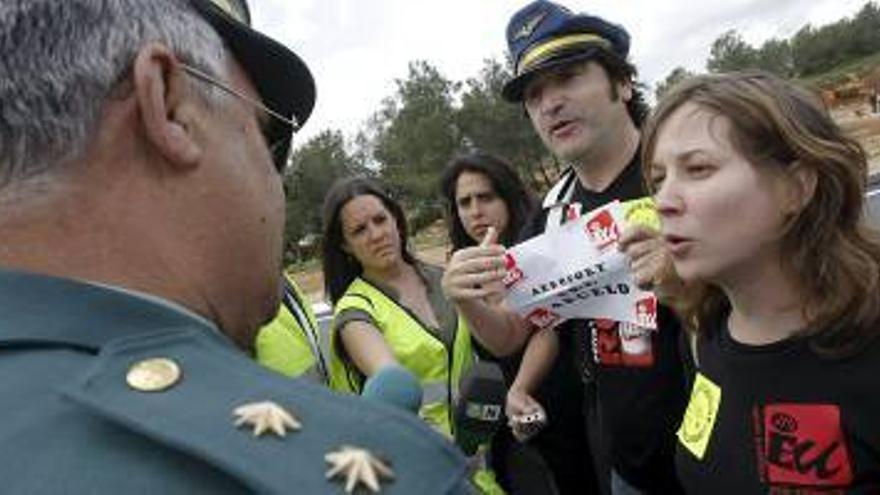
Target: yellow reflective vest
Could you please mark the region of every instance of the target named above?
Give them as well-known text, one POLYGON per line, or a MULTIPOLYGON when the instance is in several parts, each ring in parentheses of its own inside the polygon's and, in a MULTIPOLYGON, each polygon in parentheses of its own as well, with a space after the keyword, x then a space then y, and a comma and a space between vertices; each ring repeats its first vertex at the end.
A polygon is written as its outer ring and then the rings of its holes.
POLYGON ((256 361, 267 367, 290 377, 303 376, 324 384, 328 382, 327 367, 321 354, 321 333, 312 309, 293 280, 285 274, 285 283, 282 303, 274 320, 259 330, 255 343, 256 361))
MULTIPOLYGON (((434 428, 449 437, 453 434, 451 410, 462 372, 470 366, 472 361, 472 352, 469 332, 464 319, 459 315, 451 349, 425 327, 414 314, 372 284, 358 277, 349 286, 334 308, 335 316, 347 309, 357 309, 370 315, 376 327, 382 334, 398 362, 418 378, 423 388, 423 400, 419 415, 434 428)), ((330 387, 342 391, 359 393, 361 385, 358 371, 342 360, 336 350, 337 331, 331 332, 330 372, 330 387)))

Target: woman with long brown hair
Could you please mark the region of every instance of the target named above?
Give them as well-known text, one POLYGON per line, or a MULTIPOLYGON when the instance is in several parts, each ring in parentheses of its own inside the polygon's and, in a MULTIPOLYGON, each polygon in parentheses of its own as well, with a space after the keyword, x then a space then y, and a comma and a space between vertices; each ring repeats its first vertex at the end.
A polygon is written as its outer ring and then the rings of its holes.
MULTIPOLYGON (((471 338, 466 322, 459 317, 453 305, 444 298, 440 285, 442 269, 417 260, 408 248, 406 219, 402 208, 378 182, 358 177, 338 180, 328 191, 324 205, 323 265, 326 290, 335 309, 330 341, 330 386, 336 390, 362 394, 371 378, 387 367, 401 366, 415 376, 423 390, 418 414, 435 430, 451 438, 454 434, 453 409, 461 378, 472 364, 471 338)), ((473 477, 482 494, 504 494, 490 471, 479 468, 473 477)))
POLYGON ((678 276, 684 281, 674 300, 693 336, 691 348, 695 369, 691 401, 679 432, 677 466, 682 483, 692 493, 772 493, 777 491, 874 493, 880 489, 880 418, 880 340, 880 235, 866 224, 863 197, 867 174, 866 156, 856 143, 843 135, 814 95, 767 73, 750 72, 696 77, 680 85, 659 104, 644 133, 643 161, 661 219, 663 238, 678 276))
MULTIPOLYGON (((584 459, 590 457, 581 405, 583 388, 569 354, 562 358, 556 359, 536 392, 537 399, 552 419, 544 430, 527 443, 517 442, 509 429, 498 431, 492 441, 492 466, 504 488, 512 493, 573 494, 589 493, 596 482, 595 474, 584 459)), ((510 246, 516 243, 519 232, 538 204, 511 165, 499 157, 480 151, 474 151, 453 157, 441 178, 441 188, 447 204, 447 224, 452 251, 479 244, 486 236, 490 227, 495 229, 500 244, 510 246)), ((515 382, 522 357, 517 354, 504 358, 496 358, 503 370, 509 386, 515 382)), ((482 357, 487 357, 490 353, 474 342, 482 357)))

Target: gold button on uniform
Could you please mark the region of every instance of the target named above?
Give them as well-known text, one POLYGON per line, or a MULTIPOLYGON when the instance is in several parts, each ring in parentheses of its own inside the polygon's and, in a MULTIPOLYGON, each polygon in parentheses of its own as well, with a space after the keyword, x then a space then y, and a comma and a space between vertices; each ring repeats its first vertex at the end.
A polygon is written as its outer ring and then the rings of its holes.
POLYGON ((181 378, 181 369, 175 361, 167 358, 151 358, 139 362, 132 365, 127 374, 126 381, 131 388, 142 392, 156 392, 165 390, 173 386, 179 382, 181 378))

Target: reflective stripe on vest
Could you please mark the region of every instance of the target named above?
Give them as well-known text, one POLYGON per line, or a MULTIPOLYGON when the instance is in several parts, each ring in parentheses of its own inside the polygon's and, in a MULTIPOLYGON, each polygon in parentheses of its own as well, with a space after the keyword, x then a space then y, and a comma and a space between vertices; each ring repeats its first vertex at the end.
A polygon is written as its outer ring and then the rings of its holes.
POLYGON ((320 329, 314 316, 305 309, 305 302, 302 298, 297 288, 289 278, 285 276, 284 280, 283 303, 297 321, 300 330, 310 348, 315 361, 312 367, 317 374, 319 383, 329 383, 329 372, 322 353, 320 343, 320 329))
POLYGON ((422 393, 422 401, 421 403, 423 407, 433 403, 442 403, 447 401, 448 399, 447 395, 449 390, 445 381, 437 381, 433 382, 425 382, 421 383, 422 393))

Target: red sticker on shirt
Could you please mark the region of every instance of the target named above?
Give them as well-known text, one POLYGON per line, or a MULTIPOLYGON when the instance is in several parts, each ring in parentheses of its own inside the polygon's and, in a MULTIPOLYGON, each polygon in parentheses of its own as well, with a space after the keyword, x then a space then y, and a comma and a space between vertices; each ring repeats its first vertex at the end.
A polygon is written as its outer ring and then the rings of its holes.
POLYGON ((526 317, 526 320, 539 329, 543 330, 552 326, 559 322, 560 318, 558 314, 543 307, 539 307, 530 312, 526 317))
POLYGON ((601 251, 615 244, 619 237, 619 233, 617 225, 609 210, 605 209, 590 218, 586 225, 586 231, 592 241, 600 251, 601 251))
POLYGON ((594 351, 597 362, 606 366, 645 367, 653 366, 654 360, 651 330, 647 328, 606 319, 595 319, 594 324, 594 351))
POLYGON ((636 318, 637 324, 643 327, 653 328, 657 328, 657 300, 655 296, 652 295, 636 301, 636 318))
POLYGON ((827 404, 772 404, 763 406, 758 424, 763 428, 762 444, 758 447, 762 474, 768 484, 806 487, 847 487, 853 480, 853 472, 847 447, 841 426, 839 406, 827 404))

